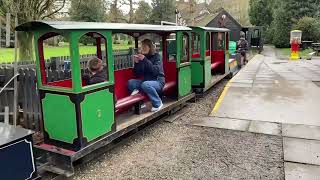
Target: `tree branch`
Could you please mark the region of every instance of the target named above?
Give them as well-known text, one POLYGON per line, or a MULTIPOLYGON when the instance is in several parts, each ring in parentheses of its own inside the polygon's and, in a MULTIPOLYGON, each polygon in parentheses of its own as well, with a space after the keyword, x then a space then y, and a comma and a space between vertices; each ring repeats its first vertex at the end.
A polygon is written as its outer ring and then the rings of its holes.
POLYGON ((47 18, 45 17, 50 17, 58 12, 64 8, 66 1, 67 0, 63 0, 63 2, 60 8, 59 8, 48 14, 43 16, 42 19, 47 18))

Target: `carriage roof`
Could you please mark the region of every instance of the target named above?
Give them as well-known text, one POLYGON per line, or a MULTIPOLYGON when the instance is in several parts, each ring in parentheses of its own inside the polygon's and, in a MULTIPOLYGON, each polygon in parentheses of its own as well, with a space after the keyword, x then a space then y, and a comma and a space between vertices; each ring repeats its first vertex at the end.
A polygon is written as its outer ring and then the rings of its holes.
POLYGON ((185 31, 190 31, 193 29, 186 27, 182 26, 160 25, 137 24, 115 23, 92 22, 85 22, 63 21, 32 21, 20 25, 16 27, 17 32, 18 31, 30 31, 53 30, 112 30, 110 31, 115 30, 123 32, 139 32, 143 31, 148 32, 164 32, 185 31))
POLYGON ((221 28, 209 27, 195 26, 190 26, 190 28, 196 28, 201 29, 206 31, 219 32, 229 32, 230 30, 226 28, 221 28))

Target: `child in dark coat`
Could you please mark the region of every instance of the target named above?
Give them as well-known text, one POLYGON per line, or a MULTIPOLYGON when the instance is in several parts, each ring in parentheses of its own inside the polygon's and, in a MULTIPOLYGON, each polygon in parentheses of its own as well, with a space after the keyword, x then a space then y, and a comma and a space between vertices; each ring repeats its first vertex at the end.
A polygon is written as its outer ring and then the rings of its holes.
POLYGON ((103 66, 102 61, 102 60, 98 58, 94 58, 90 60, 89 59, 88 66, 89 73, 84 74, 83 78, 86 84, 86 85, 90 85, 99 83, 107 81, 107 73, 103 66))

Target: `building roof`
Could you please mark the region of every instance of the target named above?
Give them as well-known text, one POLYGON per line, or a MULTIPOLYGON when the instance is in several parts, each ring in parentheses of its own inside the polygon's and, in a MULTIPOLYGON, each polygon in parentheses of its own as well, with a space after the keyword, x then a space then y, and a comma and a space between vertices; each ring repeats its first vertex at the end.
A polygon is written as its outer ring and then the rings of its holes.
POLYGON ((217 14, 212 14, 205 16, 195 22, 195 25, 198 26, 206 26, 215 18, 217 14))
POLYGON ((48 30, 52 30, 50 29, 57 30, 117 30, 123 32, 135 32, 139 31, 139 32, 143 31, 148 32, 157 32, 162 31, 166 32, 179 31, 191 31, 191 29, 187 27, 181 26, 159 25, 136 24, 116 23, 89 22, 85 22, 63 21, 32 21, 20 25, 16 27, 17 32, 18 31, 29 31, 48 30))
POLYGON ((235 19, 233 17, 230 13, 223 8, 221 8, 215 13, 210 15, 203 18, 194 24, 196 24, 198 26, 206 26, 212 21, 217 18, 220 18, 222 15, 223 14, 225 15, 232 21, 237 25, 240 27, 242 27, 242 25, 235 19))

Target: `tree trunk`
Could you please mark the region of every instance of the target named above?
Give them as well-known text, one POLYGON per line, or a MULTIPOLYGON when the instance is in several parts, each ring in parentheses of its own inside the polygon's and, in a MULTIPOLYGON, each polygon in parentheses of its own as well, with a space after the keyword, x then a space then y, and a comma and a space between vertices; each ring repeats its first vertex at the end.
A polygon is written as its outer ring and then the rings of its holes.
POLYGON ((18 32, 18 37, 19 57, 19 61, 26 61, 35 60, 33 50, 33 37, 32 33, 26 32, 18 32))
POLYGON ((133 0, 129 0, 130 9, 129 14, 129 23, 133 23, 133 18, 134 14, 133 9, 133 0))

